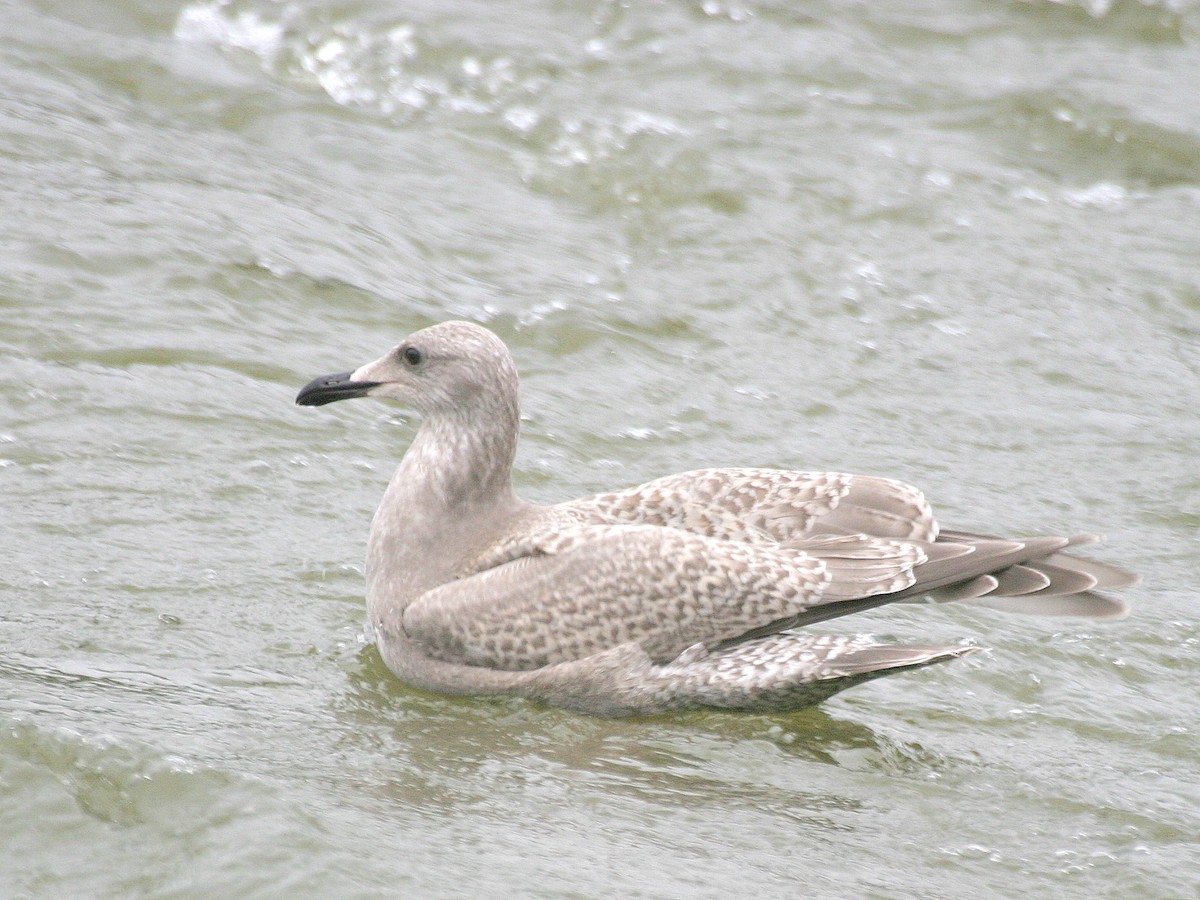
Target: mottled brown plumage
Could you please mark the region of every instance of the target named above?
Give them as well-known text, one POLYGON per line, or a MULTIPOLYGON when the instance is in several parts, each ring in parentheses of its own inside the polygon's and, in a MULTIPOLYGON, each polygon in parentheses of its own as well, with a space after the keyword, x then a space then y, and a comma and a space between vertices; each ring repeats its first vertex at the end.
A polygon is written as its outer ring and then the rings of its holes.
POLYGON ((363 395, 399 400, 422 413, 423 423, 390 483, 373 521, 367 555, 368 614, 384 661, 403 681, 451 694, 515 694, 595 714, 626 715, 695 708, 782 710, 804 707, 869 678, 967 655, 976 648, 881 645, 865 638, 806 634, 791 629, 885 604, 927 597, 989 605, 1021 612, 1116 617, 1126 613, 1123 603, 1093 591, 1130 585, 1135 578, 1106 564, 1061 552, 1090 538, 1001 539, 940 530, 921 492, 896 480, 864 476, 751 468, 702 470, 669 476, 639 486, 543 508, 517 499, 510 480, 518 432, 517 377, 510 353, 493 333, 467 322, 448 322, 415 333, 382 358, 357 370, 315 380, 296 397, 303 406, 363 395))

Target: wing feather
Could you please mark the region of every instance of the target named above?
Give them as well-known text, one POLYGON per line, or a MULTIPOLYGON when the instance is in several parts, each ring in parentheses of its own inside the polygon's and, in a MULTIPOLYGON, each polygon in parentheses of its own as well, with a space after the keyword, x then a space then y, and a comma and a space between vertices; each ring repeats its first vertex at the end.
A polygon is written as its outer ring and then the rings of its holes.
POLYGON ((825 603, 892 592, 913 584, 912 569, 925 560, 924 551, 914 543, 859 537, 856 542, 834 541, 835 551, 825 553, 715 539, 656 526, 584 526, 528 539, 530 554, 434 588, 414 601, 403 613, 403 630, 436 659, 509 670, 526 670, 589 656, 632 641, 658 662, 670 661, 695 643, 716 645, 825 603))

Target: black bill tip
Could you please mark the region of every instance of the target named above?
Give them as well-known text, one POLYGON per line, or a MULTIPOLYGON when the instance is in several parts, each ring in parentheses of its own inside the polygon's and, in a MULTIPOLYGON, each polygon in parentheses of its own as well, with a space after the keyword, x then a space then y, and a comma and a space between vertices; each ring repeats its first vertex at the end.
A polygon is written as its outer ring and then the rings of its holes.
POLYGON ((302 388, 296 397, 295 403, 302 406, 318 406, 345 399, 364 396, 380 382, 352 380, 353 372, 343 372, 318 377, 302 388))

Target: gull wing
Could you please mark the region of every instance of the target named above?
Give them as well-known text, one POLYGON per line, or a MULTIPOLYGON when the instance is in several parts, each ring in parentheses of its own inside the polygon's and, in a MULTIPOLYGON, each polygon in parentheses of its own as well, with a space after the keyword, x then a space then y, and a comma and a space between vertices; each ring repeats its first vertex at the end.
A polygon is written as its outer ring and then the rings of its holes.
POLYGON ((915 543, 862 536, 841 540, 813 552, 706 537, 660 526, 584 525, 526 539, 521 557, 507 546, 508 561, 442 585, 423 594, 404 610, 402 624, 405 634, 431 656, 443 661, 508 670, 527 670, 584 658, 626 644, 637 644, 654 662, 667 663, 694 645, 716 645, 827 603, 897 592, 914 583, 913 569, 927 558, 915 543))
POLYGON ((809 472, 756 468, 710 468, 673 475, 620 491, 596 495, 556 506, 595 522, 666 526, 701 535, 731 540, 784 542, 814 534, 866 534, 875 536, 930 541, 936 540, 938 529, 932 510, 920 491, 898 480, 832 472, 809 472))

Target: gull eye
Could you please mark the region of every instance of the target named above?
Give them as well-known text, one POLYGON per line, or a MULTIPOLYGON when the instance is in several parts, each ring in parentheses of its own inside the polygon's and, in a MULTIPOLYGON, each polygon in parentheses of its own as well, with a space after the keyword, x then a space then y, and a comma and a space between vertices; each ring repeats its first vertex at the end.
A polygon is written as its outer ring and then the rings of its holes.
POLYGON ((420 364, 424 358, 422 352, 414 346, 409 346, 404 349, 402 355, 405 362, 414 367, 420 364))

